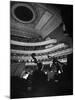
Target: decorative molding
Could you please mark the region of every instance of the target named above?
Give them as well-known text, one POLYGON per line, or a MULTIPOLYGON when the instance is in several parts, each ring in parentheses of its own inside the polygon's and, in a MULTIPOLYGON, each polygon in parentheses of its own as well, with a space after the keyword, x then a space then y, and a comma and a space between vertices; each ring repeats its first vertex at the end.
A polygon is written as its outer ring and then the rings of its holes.
POLYGON ((10 42, 11 44, 23 46, 40 46, 50 44, 56 43, 58 41, 55 39, 51 39, 49 40, 40 42, 32 43, 25 43, 27 42, 23 43, 25 42, 20 42, 12 40, 10 42))

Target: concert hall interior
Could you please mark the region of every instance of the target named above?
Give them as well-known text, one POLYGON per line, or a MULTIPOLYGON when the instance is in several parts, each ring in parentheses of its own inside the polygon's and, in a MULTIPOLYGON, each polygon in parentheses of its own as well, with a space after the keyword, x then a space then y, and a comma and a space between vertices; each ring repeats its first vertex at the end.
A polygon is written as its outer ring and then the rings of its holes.
POLYGON ((10 4, 10 63, 10 97, 13 98, 25 98, 36 97, 53 96, 68 95, 72 95, 73 93, 73 5, 57 4, 41 3, 25 2, 11 1, 10 4))

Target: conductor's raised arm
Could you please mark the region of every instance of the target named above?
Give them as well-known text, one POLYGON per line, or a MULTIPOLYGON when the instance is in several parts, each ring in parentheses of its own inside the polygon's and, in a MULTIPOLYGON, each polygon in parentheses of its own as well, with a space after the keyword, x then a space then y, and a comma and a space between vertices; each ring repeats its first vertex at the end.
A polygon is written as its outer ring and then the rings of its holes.
POLYGON ((33 58, 35 63, 38 63, 36 58, 35 57, 35 53, 32 53, 31 56, 33 58))

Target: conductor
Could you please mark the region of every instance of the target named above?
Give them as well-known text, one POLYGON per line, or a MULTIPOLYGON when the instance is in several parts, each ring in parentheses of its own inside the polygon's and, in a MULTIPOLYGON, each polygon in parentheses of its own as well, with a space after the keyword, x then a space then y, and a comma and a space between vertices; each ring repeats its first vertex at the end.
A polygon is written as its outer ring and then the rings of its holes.
POLYGON ((37 86, 38 85, 43 86, 45 84, 47 80, 47 76, 45 74, 41 69, 42 69, 42 63, 41 62, 37 62, 37 58, 36 60, 35 55, 34 53, 31 55, 34 60, 35 64, 36 62, 37 64, 38 69, 33 72, 33 76, 32 79, 35 85, 37 86))

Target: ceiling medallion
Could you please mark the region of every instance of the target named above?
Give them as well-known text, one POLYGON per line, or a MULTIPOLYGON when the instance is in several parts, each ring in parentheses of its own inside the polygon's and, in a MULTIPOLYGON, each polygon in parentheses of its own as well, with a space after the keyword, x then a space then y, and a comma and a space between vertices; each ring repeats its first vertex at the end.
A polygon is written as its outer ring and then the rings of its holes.
POLYGON ((30 23, 35 20, 35 13, 32 7, 26 4, 20 3, 16 4, 12 7, 12 16, 18 21, 24 23, 30 23))

